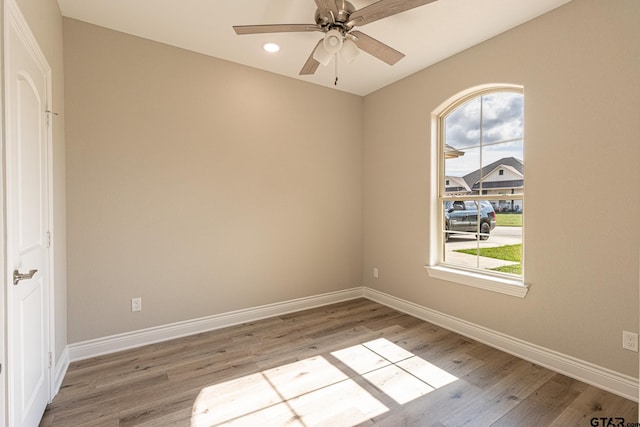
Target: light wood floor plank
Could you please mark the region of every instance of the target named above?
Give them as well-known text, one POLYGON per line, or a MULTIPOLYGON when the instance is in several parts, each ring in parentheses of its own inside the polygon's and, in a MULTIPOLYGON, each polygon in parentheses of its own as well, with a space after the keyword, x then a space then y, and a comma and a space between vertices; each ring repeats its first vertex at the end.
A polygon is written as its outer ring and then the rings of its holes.
POLYGON ((624 418, 626 423, 637 422, 637 403, 621 398, 366 299, 358 299, 231 327, 72 363, 58 395, 47 409, 40 425, 46 427, 184 426, 188 427, 231 426, 429 426, 440 427, 463 426, 589 426, 592 417, 624 418))
POLYGON ((589 387, 585 384, 580 382, 559 374, 555 374, 550 380, 545 383, 537 390, 528 397, 520 402, 516 407, 491 426, 494 427, 510 427, 518 424, 519 420, 525 419, 534 424, 545 426, 551 425, 564 409, 568 407, 576 398, 589 387))

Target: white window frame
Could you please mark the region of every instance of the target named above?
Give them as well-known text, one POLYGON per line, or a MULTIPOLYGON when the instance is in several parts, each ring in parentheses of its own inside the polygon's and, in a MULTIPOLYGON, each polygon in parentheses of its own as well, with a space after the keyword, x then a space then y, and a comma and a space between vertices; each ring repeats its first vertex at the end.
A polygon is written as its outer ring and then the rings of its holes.
MULTIPOLYGON (((456 109, 472 99, 495 92, 514 92, 524 94, 524 88, 518 85, 504 84, 495 84, 478 86, 459 93, 448 99, 433 111, 431 118, 431 153, 430 218, 430 225, 429 258, 425 268, 429 277, 522 298, 526 296, 529 287, 524 281, 524 270, 521 278, 485 270, 467 268, 444 263, 444 235, 443 231, 444 213, 442 207, 443 200, 461 199, 459 195, 449 197, 444 194, 445 188, 445 150, 444 130, 445 118, 456 109)), ((494 200, 504 199, 504 195, 479 195, 464 195, 464 200, 494 200)), ((524 193, 513 198, 522 200, 524 205, 524 193)), ((522 239, 524 253, 524 225, 522 239)))

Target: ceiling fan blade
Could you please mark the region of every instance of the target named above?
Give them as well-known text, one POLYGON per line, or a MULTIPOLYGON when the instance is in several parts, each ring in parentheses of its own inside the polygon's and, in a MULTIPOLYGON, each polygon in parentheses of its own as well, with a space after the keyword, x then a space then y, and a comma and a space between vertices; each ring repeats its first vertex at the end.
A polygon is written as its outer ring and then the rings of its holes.
POLYGON ((337 6, 335 0, 315 0, 317 7, 321 12, 330 11, 332 14, 334 20, 338 15, 338 11, 337 6))
POLYGON ((359 48, 364 51, 390 65, 393 65, 405 56, 404 54, 377 40, 359 31, 351 31, 349 34, 355 37, 354 41, 359 48))
POLYGON ((360 26, 415 8, 435 1, 437 0, 380 0, 370 5, 362 8, 361 8, 350 15, 349 21, 355 25, 360 26))
POLYGON ((251 25, 233 26, 233 28, 238 35, 255 34, 289 32, 298 32, 321 31, 321 29, 318 25, 310 24, 271 24, 267 25, 251 25))
POLYGON ((318 47, 318 46, 322 44, 324 39, 320 39, 319 41, 313 49, 310 55, 300 71, 298 75, 313 75, 317 69, 320 64, 319 62, 315 60, 313 56, 315 51, 318 47))

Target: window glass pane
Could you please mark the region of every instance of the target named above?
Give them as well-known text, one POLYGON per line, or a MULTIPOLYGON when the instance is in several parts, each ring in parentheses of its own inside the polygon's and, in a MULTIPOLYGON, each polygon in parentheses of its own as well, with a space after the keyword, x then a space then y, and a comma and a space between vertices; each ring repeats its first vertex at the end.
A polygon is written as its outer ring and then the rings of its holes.
POLYGON ((466 149, 459 155, 455 156, 451 154, 445 160, 445 179, 450 181, 449 187, 445 189, 445 193, 450 194, 471 194, 471 189, 478 178, 474 178, 473 173, 479 169, 480 161, 480 147, 466 149))
POLYGON ((489 145, 497 142, 523 138, 523 97, 520 93, 500 92, 482 96, 482 123, 483 145, 489 145))
POLYGON ((444 202, 443 207, 445 219, 444 240, 444 262, 450 265, 516 275, 522 275, 522 205, 520 200, 516 201, 520 207, 518 213, 504 210, 497 212, 494 206, 499 206, 506 201, 477 201, 461 200, 444 202), (478 215, 477 205, 480 205, 480 214, 478 215))
POLYGON ((475 98, 463 104, 446 117, 445 122, 445 132, 447 144, 459 149, 464 149, 470 147, 479 146, 480 142, 480 110, 481 102, 480 98, 475 98))
POLYGON ((471 191, 478 192, 482 186, 483 194, 523 194, 524 184, 524 163, 522 162, 523 154, 523 139, 483 147, 482 154, 482 169, 474 178, 474 184, 471 191))
POLYGON ((482 96, 482 172, 475 189, 479 192, 482 187, 482 194, 522 194, 524 186, 523 165, 523 97, 521 93, 499 92, 482 96))
POLYGON ((454 200, 456 201, 445 201, 443 204, 445 223, 445 231, 448 231, 449 237, 478 237, 482 240, 486 240, 496 225, 496 214, 493 205, 488 201, 454 200))

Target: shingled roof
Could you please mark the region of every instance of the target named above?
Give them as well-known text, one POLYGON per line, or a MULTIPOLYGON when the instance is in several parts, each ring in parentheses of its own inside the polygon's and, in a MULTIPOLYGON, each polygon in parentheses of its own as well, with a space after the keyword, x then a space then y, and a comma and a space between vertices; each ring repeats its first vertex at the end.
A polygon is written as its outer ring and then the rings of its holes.
POLYGON ((465 181, 471 189, 479 181, 481 177, 491 172, 499 166, 501 165, 508 166, 512 167, 522 174, 524 165, 523 161, 518 159, 514 157, 506 157, 487 165, 482 168, 468 174, 463 177, 465 181))

